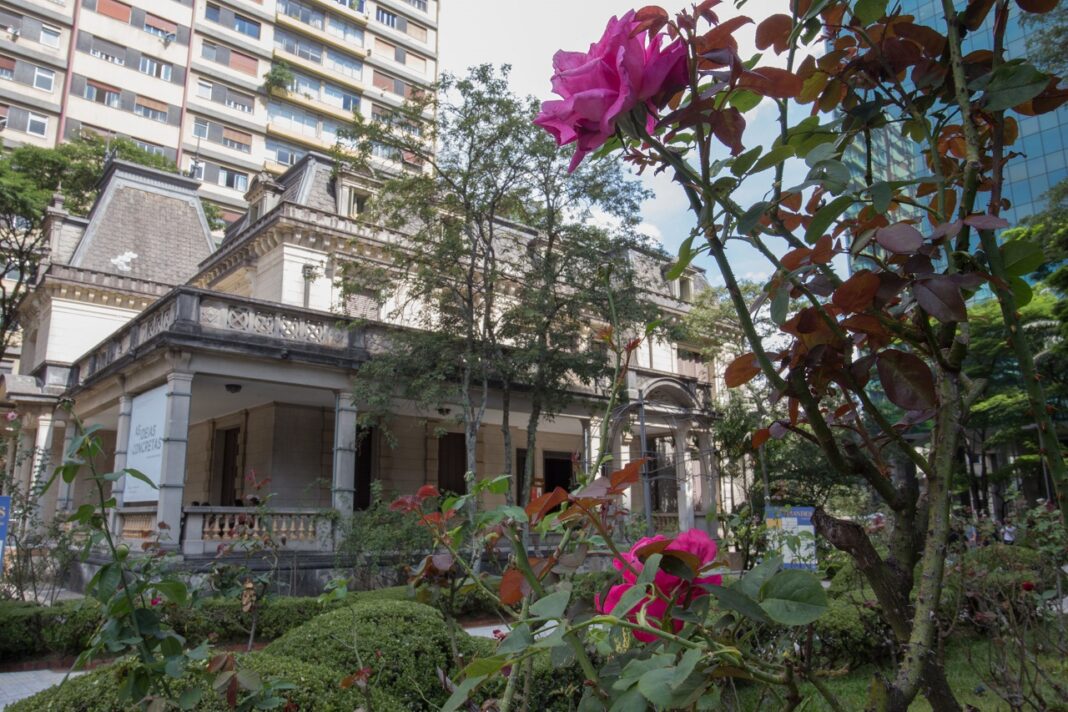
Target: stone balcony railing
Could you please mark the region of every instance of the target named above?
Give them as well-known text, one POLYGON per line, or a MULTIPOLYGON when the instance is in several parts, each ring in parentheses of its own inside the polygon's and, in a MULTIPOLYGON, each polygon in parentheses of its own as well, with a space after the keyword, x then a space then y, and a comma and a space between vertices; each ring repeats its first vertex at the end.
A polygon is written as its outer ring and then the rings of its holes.
POLYGON ((233 345, 243 341, 261 346, 267 341, 297 353, 304 351, 352 359, 363 347, 363 330, 352 328, 352 320, 338 315, 187 287, 179 287, 140 314, 86 354, 71 368, 70 387, 80 385, 159 338, 167 336, 195 344, 215 341, 233 345))
POLYGON ((327 514, 332 511, 313 508, 286 508, 263 510, 246 507, 221 507, 204 506, 184 508, 185 517, 183 529, 182 553, 188 556, 214 555, 228 549, 237 550, 276 547, 289 551, 331 551, 333 546, 333 519, 327 514))

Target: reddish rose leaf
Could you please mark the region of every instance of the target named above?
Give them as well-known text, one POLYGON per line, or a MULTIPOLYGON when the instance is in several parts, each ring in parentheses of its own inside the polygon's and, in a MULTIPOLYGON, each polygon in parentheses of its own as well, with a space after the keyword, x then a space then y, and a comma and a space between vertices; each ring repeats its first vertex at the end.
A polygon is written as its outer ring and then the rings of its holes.
POLYGON ((631 462, 623 468, 610 474, 609 478, 611 485, 608 491, 609 494, 619 494, 626 490, 626 488, 638 482, 642 466, 649 458, 640 458, 631 462))
POLYGON ((917 251, 923 244, 923 236, 916 228, 907 223, 901 222, 877 230, 875 234, 876 241, 885 249, 896 254, 909 254, 917 251))
POLYGON ((800 247, 792 250, 784 255, 780 260, 784 268, 789 271, 793 271, 810 261, 813 252, 812 248, 800 247))
POLYGON ((403 495, 394 500, 388 508, 392 511, 406 513, 416 511, 420 508, 420 501, 418 497, 413 495, 403 495))
POLYGON ((758 49, 764 50, 772 46, 776 54, 780 54, 788 48, 789 37, 793 27, 793 22, 790 16, 783 14, 775 14, 768 17, 759 24, 756 30, 755 41, 758 49))
POLYGON ((747 71, 742 71, 738 87, 750 89, 761 95, 776 98, 795 98, 801 91, 803 83, 800 77, 786 70, 772 67, 762 67, 747 71))
POLYGON ((770 439, 771 433, 769 428, 760 428, 752 434, 752 448, 755 450, 759 448, 770 439))
POLYGON ((953 280, 947 277, 934 277, 929 279, 917 280, 913 286, 913 293, 920 306, 928 313, 943 323, 967 321, 967 309, 958 284, 953 280))
POLYGON ((835 290, 832 296, 832 304, 848 312, 863 312, 870 307, 881 284, 879 277, 869 270, 864 269, 855 273, 835 290))
POLYGON ((643 564, 648 558, 654 554, 662 553, 672 542, 668 539, 664 539, 645 544, 634 552, 635 557, 643 564))
POLYGON ((696 52, 700 55, 720 49, 738 50, 738 45, 734 34, 741 26, 754 22, 751 18, 743 16, 735 16, 714 27, 696 40, 696 52))
POLYGON ((937 396, 935 390, 933 373, 924 361, 914 354, 894 349, 888 349, 879 353, 877 359, 877 366, 880 382, 889 400, 896 405, 908 411, 928 410, 937 408, 937 396))
POLYGON ((440 572, 444 573, 450 570, 454 563, 452 554, 448 553, 438 553, 431 556, 431 561, 435 569, 436 569, 440 572))
POLYGON ((811 262, 814 264, 825 264, 830 262, 833 257, 834 249, 834 244, 832 238, 828 235, 823 235, 818 239, 814 248, 813 247, 811 262))
POLYGON ((979 29, 994 4, 994 0, 970 0, 968 3, 964 13, 960 17, 961 21, 968 30, 975 31, 979 29))
POLYGON ((725 383, 728 388, 733 388, 743 385, 761 373, 761 369, 757 362, 755 355, 751 352, 742 355, 733 360, 727 367, 724 374, 725 383))
POLYGON ((864 388, 870 380, 872 366, 875 362, 876 358, 875 354, 869 354, 853 362, 850 367, 850 374, 853 379, 860 388, 864 388))
POLYGON ((987 214, 978 214, 969 216, 964 219, 964 223, 978 230, 995 230, 1009 227, 1009 222, 998 216, 987 214))
POLYGON ((1018 6, 1023 10, 1030 13, 1041 14, 1051 12, 1057 5, 1059 0, 1016 0, 1018 6))
POLYGON ((525 510, 530 520, 530 525, 535 525, 548 514, 561 504, 567 500, 569 496, 567 491, 560 487, 556 487, 552 492, 545 493, 528 504, 525 510))
POLYGON ((929 237, 933 242, 942 238, 953 238, 960 232, 962 225, 962 221, 958 220, 952 222, 940 224, 934 229, 929 237))
POLYGON ((770 425, 769 430, 772 438, 776 440, 781 440, 788 434, 789 430, 783 421, 775 421, 770 425))
POLYGON ((514 568, 509 568, 504 573, 501 579, 499 591, 500 598, 502 603, 509 606, 517 605, 522 599, 525 593, 529 591, 529 585, 522 573, 514 568))
POLYGON ((745 150, 741 140, 746 126, 745 118, 737 108, 728 108, 712 114, 710 118, 713 132, 716 138, 728 148, 732 156, 737 156, 745 150))
POLYGON ((428 484, 420 487, 416 494, 416 497, 421 500, 423 499, 440 496, 440 493, 436 486, 428 484))

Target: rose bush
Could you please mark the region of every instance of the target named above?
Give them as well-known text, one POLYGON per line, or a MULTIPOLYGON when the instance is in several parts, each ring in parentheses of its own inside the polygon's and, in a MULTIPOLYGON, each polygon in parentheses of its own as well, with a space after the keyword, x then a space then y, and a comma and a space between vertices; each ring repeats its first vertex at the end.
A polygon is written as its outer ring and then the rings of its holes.
POLYGON ((614 134, 618 118, 641 104, 647 109, 649 123, 673 94, 687 84, 687 50, 679 39, 662 47, 664 35, 645 31, 643 23, 633 10, 619 18, 613 17, 609 22, 602 37, 585 52, 558 51, 554 58, 553 91, 563 99, 546 101, 535 123, 549 131, 561 146, 576 142, 578 147, 571 162, 571 170, 575 169, 586 155, 600 147, 614 134))
MULTIPOLYGON (((717 546, 704 530, 690 529, 671 540, 661 535, 639 539, 631 549, 613 560, 613 565, 621 574, 623 581, 611 587, 603 600, 598 596, 595 600, 600 613, 610 613, 619 603, 623 596, 635 586, 648 556, 655 551, 677 552, 691 556, 699 564, 698 572, 704 571, 716 562, 717 546)), ((682 619, 670 617, 671 610, 686 610, 694 600, 709 593, 703 586, 718 586, 722 584, 722 574, 699 575, 691 581, 663 570, 657 570, 654 576, 652 594, 644 597, 626 614, 629 620, 637 622, 639 613, 643 609, 652 626, 665 631, 665 623, 669 623, 673 632, 680 633, 684 624, 682 619)), ((634 630, 632 635, 640 641, 650 643, 657 639, 656 634, 641 630, 634 630)))

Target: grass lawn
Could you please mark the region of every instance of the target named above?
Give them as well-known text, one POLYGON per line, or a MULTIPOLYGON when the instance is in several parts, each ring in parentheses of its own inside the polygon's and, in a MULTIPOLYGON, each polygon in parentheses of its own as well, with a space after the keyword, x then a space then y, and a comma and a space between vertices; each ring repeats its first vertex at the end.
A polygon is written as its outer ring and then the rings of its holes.
MULTIPOLYGON (((980 638, 962 636, 951 641, 946 652, 946 663, 948 680, 960 703, 985 712, 992 712, 1012 709, 990 689, 982 680, 988 660, 988 642, 980 638)), ((826 683, 845 710, 863 710, 867 699, 869 686, 878 669, 876 665, 866 665, 839 677, 827 679, 826 683)), ((759 688, 750 687, 740 690, 740 709, 750 711, 781 708, 775 697, 766 694, 762 701, 759 688)), ((802 685, 802 693, 806 700, 801 707, 808 712, 831 709, 811 685, 802 685)), ((1068 687, 1068 660, 1050 658, 1045 660, 1047 674, 1068 687)), ((926 712, 932 709, 921 694, 909 709, 919 712, 926 712)), ((1056 695, 1050 694, 1045 698, 1051 712, 1058 710, 1068 712, 1068 706, 1056 707, 1056 695)))

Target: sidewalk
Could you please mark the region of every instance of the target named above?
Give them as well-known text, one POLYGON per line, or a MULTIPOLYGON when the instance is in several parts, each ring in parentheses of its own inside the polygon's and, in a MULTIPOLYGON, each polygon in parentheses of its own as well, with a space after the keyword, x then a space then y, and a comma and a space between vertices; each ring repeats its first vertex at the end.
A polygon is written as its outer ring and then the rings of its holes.
MULTIPOLYGON (((0 710, 5 709, 7 705, 30 696, 61 682, 65 676, 67 672, 47 670, 28 671, 5 673, 0 673, 0 710)), ((73 673, 73 675, 79 675, 84 673, 73 673)))

